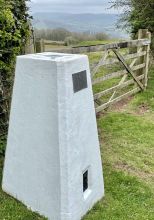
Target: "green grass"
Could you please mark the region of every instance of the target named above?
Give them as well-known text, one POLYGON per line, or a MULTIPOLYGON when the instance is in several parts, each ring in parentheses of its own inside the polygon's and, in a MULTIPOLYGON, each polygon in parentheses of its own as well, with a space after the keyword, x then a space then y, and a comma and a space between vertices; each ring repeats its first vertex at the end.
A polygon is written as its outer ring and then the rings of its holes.
POLYGON ((104 171, 105 183, 106 194, 104 199, 97 204, 88 214, 84 219, 85 220, 131 220, 154 220, 154 208, 153 210, 154 205, 153 194, 150 189, 150 188, 141 182, 136 178, 125 174, 121 171, 117 171, 113 168, 108 167, 106 163, 104 171))
POLYGON ((128 104, 124 109, 120 111, 114 110, 114 107, 103 116, 98 118, 98 125, 101 144, 101 149, 104 167, 105 189, 106 194, 104 199, 95 206, 83 220, 125 220, 129 219, 136 220, 154 220, 154 88, 154 68, 152 68, 150 72, 150 78, 148 88, 146 92, 137 94, 128 104), (140 106, 146 106, 145 111, 139 112, 140 106))
MULTIPOLYGON (((137 94, 128 102, 126 106, 121 106, 120 110, 114 106, 108 110, 105 114, 101 114, 97 119, 98 123, 99 137, 101 145, 101 149, 105 182, 105 197, 99 202, 93 208, 82 220, 154 220, 154 141, 154 68, 151 68, 150 73, 150 77, 147 91, 137 94)), ((30 211, 23 205, 0 190, 0 220, 44 220, 46 219, 30 211)), ((100 53, 92 54, 90 54, 90 62, 97 62, 100 57, 100 53)), ((3 162, 4 158, 0 155, 0 182, 2 177, 3 162)), ((102 84, 97 87, 94 87, 95 92, 110 85, 110 81, 107 85, 102 84)), ((100 70, 100 74, 106 74, 105 70, 100 70)), ((114 79, 111 83, 115 83, 114 79)), ((0 144, 2 145, 3 141, 0 144)))

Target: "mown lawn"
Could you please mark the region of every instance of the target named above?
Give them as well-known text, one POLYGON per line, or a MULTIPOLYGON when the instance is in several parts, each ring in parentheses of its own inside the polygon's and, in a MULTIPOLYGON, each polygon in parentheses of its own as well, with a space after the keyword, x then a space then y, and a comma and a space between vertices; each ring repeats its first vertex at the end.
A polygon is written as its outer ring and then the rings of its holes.
MULTIPOLYGON (((99 137, 100 138, 105 182, 105 198, 94 206, 94 207, 82 220, 154 220, 154 68, 151 68, 148 88, 146 92, 138 94, 134 97, 126 101, 114 106, 105 113, 100 115, 97 120, 98 120, 99 137)), ((46 219, 26 209, 26 207, 0 190, 0 220, 43 220, 46 219)), ((0 181, 2 177, 3 158, 1 155, 0 160, 0 181)))

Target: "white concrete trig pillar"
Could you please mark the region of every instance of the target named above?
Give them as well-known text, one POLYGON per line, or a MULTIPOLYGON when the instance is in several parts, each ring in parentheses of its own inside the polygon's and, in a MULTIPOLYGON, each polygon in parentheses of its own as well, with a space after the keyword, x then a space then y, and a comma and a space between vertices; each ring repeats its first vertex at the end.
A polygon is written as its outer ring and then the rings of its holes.
POLYGON ((43 53, 41 54, 18 56, 17 61, 15 79, 11 109, 9 130, 5 162, 3 180, 3 190, 22 202, 28 207, 47 217, 51 220, 80 220, 83 215, 99 200, 103 197, 104 191, 102 167, 95 113, 91 81, 88 58, 84 55, 78 55, 51 53, 43 53))

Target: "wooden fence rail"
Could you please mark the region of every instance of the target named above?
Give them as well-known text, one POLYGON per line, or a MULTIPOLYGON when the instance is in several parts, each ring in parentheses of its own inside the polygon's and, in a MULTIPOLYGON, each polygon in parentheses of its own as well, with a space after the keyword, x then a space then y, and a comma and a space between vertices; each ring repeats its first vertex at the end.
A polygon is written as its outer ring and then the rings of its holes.
MULTIPOLYGON (((95 52, 102 51, 116 48, 120 49, 129 48, 137 47, 148 46, 151 42, 152 41, 147 38, 143 39, 135 40, 132 40, 123 42, 107 44, 103 44, 87 46, 72 47, 68 47, 64 48, 63 49, 59 48, 52 49, 52 53, 53 52, 69 53, 72 54, 84 53, 95 52)), ((45 48, 46 44, 45 41, 43 41, 44 43, 40 46, 43 48, 39 49, 38 47, 37 51, 40 52, 45 52, 45 48)), ((42 42, 42 39, 41 41, 38 42, 42 42)))

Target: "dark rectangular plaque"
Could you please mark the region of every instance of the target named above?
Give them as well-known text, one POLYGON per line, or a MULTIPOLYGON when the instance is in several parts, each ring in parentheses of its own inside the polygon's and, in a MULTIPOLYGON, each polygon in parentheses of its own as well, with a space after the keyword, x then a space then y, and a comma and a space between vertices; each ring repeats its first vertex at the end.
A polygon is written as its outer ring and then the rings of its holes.
POLYGON ((87 74, 86 70, 84 71, 83 71, 76 73, 72 75, 73 84, 73 88, 74 92, 75 93, 79 91, 88 87, 87 80, 87 74))

